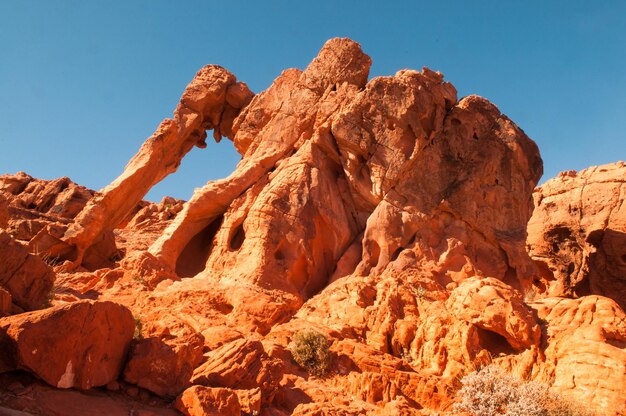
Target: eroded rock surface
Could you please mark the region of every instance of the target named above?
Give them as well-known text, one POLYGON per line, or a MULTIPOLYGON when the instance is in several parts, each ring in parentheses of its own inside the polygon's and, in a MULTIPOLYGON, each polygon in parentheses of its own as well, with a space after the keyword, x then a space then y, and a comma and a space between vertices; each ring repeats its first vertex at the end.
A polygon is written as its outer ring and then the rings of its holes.
POLYGON ((121 176, 95 195, 78 215, 60 239, 41 245, 41 249, 50 255, 73 261, 75 266, 81 265, 87 252, 95 246, 94 250, 102 257, 111 256, 114 251, 114 245, 103 246, 113 229, 123 222, 152 187, 178 168, 183 157, 195 146, 202 148, 206 146, 206 130, 213 130, 215 139, 220 141, 222 133, 229 137, 232 135, 232 123, 242 107, 246 105, 253 95, 245 84, 238 83, 233 75, 223 68, 216 65, 207 65, 198 72, 183 94, 180 103, 174 113, 174 118, 164 120, 153 135, 144 144, 128 164, 121 176))
POLYGON ((577 172, 563 172, 557 177, 545 183, 534 192, 535 203, 537 207, 528 226, 528 242, 530 255, 539 265, 542 272, 542 279, 538 284, 546 287, 546 292, 554 296, 581 296, 595 294, 613 298, 622 308, 626 308, 626 203, 626 163, 618 163, 594 167, 577 172))
POLYGON ((239 403, 237 394, 232 389, 220 388, 212 388, 201 386, 193 386, 186 390, 176 401, 176 408, 187 416, 217 416, 236 415, 241 414, 241 407, 239 403))
POLYGON ((555 388, 566 396, 587 403, 591 403, 599 409, 611 409, 620 414, 626 413, 626 400, 623 393, 626 386, 626 314, 615 302, 608 298, 591 295, 579 299, 547 298, 532 304, 539 317, 545 324, 547 345, 545 349, 546 362, 542 369, 545 373, 541 375, 552 381, 555 388))
MULTIPOLYGON (((521 377, 538 379, 571 398, 583 398, 605 414, 624 413, 626 347, 620 283, 623 279, 621 243, 614 232, 623 232, 623 163, 562 176, 534 191, 537 210, 527 230, 532 259, 526 251, 527 225, 533 210, 533 190, 542 173, 542 162, 535 143, 489 101, 476 95, 458 99, 455 88, 438 72, 405 70, 368 80, 371 59, 350 39, 331 39, 306 69, 286 69, 267 90, 254 96, 225 69, 211 65, 201 70, 186 90, 172 120, 166 120, 116 181, 99 193, 84 192, 53 215, 46 207, 59 205, 54 196, 58 182, 40 183, 24 174, 0 177, 0 189, 9 202, 8 232, 35 252, 40 245, 59 252, 52 304, 65 309, 84 298, 119 302, 132 310, 139 335, 126 362, 122 380, 112 380, 106 387, 138 400, 179 395, 174 406, 184 414, 349 415, 435 414, 451 407, 462 376, 490 361, 521 377), (199 188, 188 203, 167 198, 157 204, 139 201, 151 186, 176 168, 193 145, 202 145, 207 128, 231 138, 242 159, 232 175, 199 188), (328 374, 315 376, 297 365, 289 349, 296 333, 311 329, 327 337, 330 347, 328 374), (28 213, 30 225, 13 226, 28 213)), ((19 367, 37 374, 43 369, 13 363, 7 370, 19 367)), ((47 376, 56 386, 58 375, 47 376)), ((90 381, 77 387, 100 385, 90 381)))
POLYGON ((0 229, 0 287, 10 294, 12 303, 20 309, 28 311, 38 309, 44 306, 50 294, 55 278, 55 274, 51 267, 40 257, 29 253, 28 250, 6 232, 0 229))
POLYGON ((147 389, 160 396, 169 397, 175 397, 190 385, 190 380, 194 370, 202 360, 202 350, 204 343, 204 338, 199 334, 192 334, 185 337, 152 337, 136 341, 132 347, 127 365, 124 371, 124 377, 125 381, 147 389))
POLYGON ((250 341, 243 339, 239 339, 224 345, 210 352, 207 356, 205 362, 196 369, 191 380, 194 384, 200 385, 248 390, 259 388, 261 393, 261 400, 265 403, 271 403, 282 376, 282 363, 278 360, 270 358, 259 341, 250 341))
POLYGON ((8 371, 22 369, 30 371, 51 385, 60 388, 75 388, 84 390, 103 385, 116 380, 122 369, 135 326, 131 312, 124 306, 110 302, 83 301, 38 311, 0 318, 0 371, 8 371))

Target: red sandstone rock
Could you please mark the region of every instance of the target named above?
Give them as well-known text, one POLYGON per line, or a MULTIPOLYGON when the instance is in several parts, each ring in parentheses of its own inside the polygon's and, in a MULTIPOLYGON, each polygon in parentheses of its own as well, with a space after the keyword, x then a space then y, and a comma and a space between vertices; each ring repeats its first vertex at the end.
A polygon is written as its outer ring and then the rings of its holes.
POLYGON ((261 410, 262 400, 262 393, 260 388, 256 388, 254 389, 244 390, 242 389, 234 390, 237 395, 239 403, 241 407, 241 411, 245 414, 256 415, 260 414, 261 410))
MULTIPOLYGON (((195 291, 203 284, 223 292, 232 308, 225 322, 252 322, 261 333, 292 314, 311 297, 288 331, 316 323, 370 345, 342 352, 349 376, 338 377, 337 386, 364 385, 358 393, 362 401, 381 404, 404 396, 411 402, 434 407, 450 401, 449 389, 466 368, 503 348, 537 348, 537 328, 526 310, 515 323, 500 319, 509 310, 523 311, 518 293, 511 301, 505 296, 515 293, 513 287, 502 285, 501 306, 474 317, 453 315, 445 301, 452 290, 470 276, 491 276, 519 288, 527 287, 535 268, 524 250, 525 226, 531 212, 530 194, 542 171, 536 145, 492 105, 480 97, 469 97, 456 104, 456 90, 434 71, 401 71, 393 77, 378 78, 365 85, 369 61, 356 46, 345 40, 329 41, 318 59, 304 71, 288 70, 266 91, 257 96, 234 123, 234 143, 245 158, 229 178, 209 183, 190 200, 149 251, 184 276, 195 276, 192 283, 183 281, 168 288, 168 293, 195 291), (419 372, 403 367, 402 361, 387 354, 407 356, 419 372), (434 298, 422 301, 415 292, 422 284, 434 298), (329 280, 338 280, 336 288, 325 288, 329 280), (369 394, 371 390, 391 392, 387 395, 369 394), (438 382, 440 394, 431 393, 438 382), (342 274, 334 273, 339 262, 342 274), (272 305, 268 299, 283 300, 272 305)), ((313 382, 303 390, 310 400, 325 401, 329 396, 319 396, 320 382, 313 382)), ((290 401, 288 391, 276 399, 290 401)), ((275 340, 286 347, 288 337, 275 340)))
POLYGON ((1 194, 0 195, 0 228, 6 228, 8 224, 9 217, 8 208, 8 202, 6 198, 1 194))
MULTIPOLYGON (((597 405, 604 414, 620 414, 623 402, 625 353, 623 311, 608 299, 595 296, 575 300, 549 297, 585 295, 580 282, 593 281, 594 292, 619 300, 621 242, 612 232, 620 229, 620 165, 566 176, 534 193, 539 209, 528 230, 533 262, 525 251, 526 227, 533 209, 531 193, 543 170, 536 145, 489 101, 473 95, 457 101, 456 90, 437 72, 404 70, 368 81, 370 59, 349 39, 332 39, 305 70, 287 69, 267 90, 255 96, 221 67, 205 67, 188 87, 173 120, 165 122, 117 181, 93 199, 73 224, 34 209, 25 209, 32 217, 11 231, 26 237, 31 247, 43 245, 85 250, 82 266, 98 270, 73 272, 59 265, 59 299, 110 298, 126 305, 142 320, 145 341, 137 343, 126 372, 127 379, 161 394, 174 394, 187 385, 185 356, 192 362, 201 346, 181 340, 200 332, 204 337, 205 361, 195 369, 191 382, 204 385, 189 388, 178 398, 177 407, 188 415, 259 410, 266 415, 309 414, 427 414, 451 406, 460 376, 490 361, 518 375, 549 383, 570 397, 579 396, 597 405), (231 138, 243 159, 229 177, 205 184, 186 204, 168 199, 157 205, 138 201, 157 179, 172 171, 194 143, 202 146, 207 125, 231 138), (314 329, 331 339, 332 364, 326 377, 314 377, 293 363, 288 345, 295 331, 314 329), (155 149, 172 144, 171 165, 156 159, 155 149), (588 273, 563 276, 570 264, 587 264, 588 273), (116 248, 115 260, 101 256, 116 248), (162 361, 170 371, 151 365, 162 361), (576 213, 563 207, 582 205, 576 213)), ((0 182, 7 198, 18 198, 34 179, 18 175, 0 182)), ((141 399, 140 389, 127 386, 124 390, 141 399)), ((18 212, 11 207, 11 224, 18 212)))
MULTIPOLYGON (((226 179, 209 183, 196 193, 159 240, 149 250, 167 264, 183 272, 181 260, 187 250, 193 250, 194 237, 206 232, 209 242, 215 237, 214 248, 208 252, 206 245, 196 250, 195 261, 204 261, 192 267, 187 263, 187 277, 207 269, 223 274, 221 281, 255 281, 291 292, 314 292, 323 286, 323 276, 331 271, 333 258, 338 258, 351 241, 351 236, 356 230, 349 207, 344 209, 342 200, 332 201, 331 197, 345 194, 345 182, 334 173, 338 166, 310 139, 315 129, 316 120, 328 115, 350 93, 354 93, 366 82, 370 60, 353 41, 334 39, 323 48, 319 57, 304 71, 286 70, 268 90, 253 99, 234 124, 234 143, 244 158, 234 173, 226 179), (305 215, 315 221, 297 221, 306 209, 311 212, 305 215), (261 228, 247 225, 259 223, 264 217, 268 222, 261 228), (288 277, 280 282, 276 281, 277 272, 288 277), (300 201, 295 195, 311 195, 300 201), (329 244, 324 247, 322 234, 329 244), (338 86, 337 95, 330 90, 338 86), (314 187, 313 180, 320 185, 314 187)), ((290 308, 296 308, 301 301, 295 297, 290 308)), ((255 305, 247 302, 241 304, 242 310, 255 305)))
POLYGON ((233 390, 225 388, 212 388, 201 386, 193 386, 183 392, 181 396, 177 398, 175 405, 177 409, 187 416, 223 416, 238 415, 242 412, 238 400, 238 396, 233 390))
POLYGON ((250 341, 243 339, 239 339, 210 352, 207 356, 205 363, 196 369, 191 380, 192 384, 199 384, 214 387, 221 387, 245 390, 249 389, 260 388, 262 396, 262 402, 267 403, 271 402, 279 382, 282 377, 282 366, 280 361, 271 358, 267 355, 259 341, 250 341))
POLYGON ((51 222, 63 225, 68 224, 86 204, 94 192, 76 184, 66 177, 50 181, 37 179, 30 176, 23 172, 19 172, 14 175, 0 175, 0 200, 7 198, 9 205, 10 219, 7 229, 17 240, 29 241, 51 222))
POLYGON ((10 314, 12 309, 12 298, 11 293, 7 291, 7 290, 0 286, 0 317, 5 316, 10 314))
POLYGON ((178 395, 186 388, 190 386, 190 379, 194 370, 200 363, 202 359, 202 350, 204 338, 199 334, 192 334, 186 337, 160 338, 152 337, 139 340, 135 342, 131 349, 128 362, 124 371, 124 380, 149 390, 160 396, 169 397, 174 397, 178 395))
POLYGON ((602 414, 626 414, 626 400, 624 394, 626 390, 626 314, 613 300, 599 296, 586 296, 579 299, 547 298, 531 304, 544 324, 546 332, 545 363, 539 366, 539 377, 552 381, 554 389, 562 393, 565 397, 588 404, 590 408, 602 414))
POLYGON ((324 288, 345 253, 351 253, 352 264, 343 265, 347 273, 379 273, 406 248, 416 253, 418 259, 436 264, 442 258, 440 280, 445 284, 465 276, 479 274, 505 279, 512 285, 525 286, 535 268, 524 251, 525 225, 531 211, 530 194, 541 173, 541 162, 535 144, 492 105, 480 97, 468 97, 457 104, 454 88, 435 72, 400 71, 396 76, 377 78, 364 85, 370 62, 355 44, 345 40, 332 40, 321 50, 319 58, 304 71, 288 70, 266 91, 256 96, 236 121, 234 142, 245 156, 231 177, 210 183, 197 192, 150 250, 156 257, 185 276, 207 277, 220 275, 219 284, 238 287, 241 292, 250 283, 282 291, 284 303, 279 314, 269 314, 247 295, 233 296, 232 303, 239 312, 251 315, 247 320, 262 320, 293 314, 301 303, 324 288), (306 83, 315 78, 317 87, 312 91, 306 83), (333 58, 326 62, 321 58, 332 54, 333 58))
POLYGON ((89 250, 103 253, 105 258, 113 254, 111 247, 96 246, 116 227, 124 221, 149 190, 153 186, 178 168, 182 159, 194 146, 205 147, 206 130, 214 130, 214 137, 219 141, 222 133, 231 133, 232 119, 237 116, 241 107, 232 107, 246 105, 253 95, 244 84, 236 82, 236 78, 224 68, 214 65, 208 65, 200 70, 184 92, 179 105, 174 112, 174 118, 164 120, 153 135, 143 145, 126 167, 122 175, 94 196, 80 213, 59 241, 41 247, 42 251, 73 261, 77 265, 81 265, 89 250))
POLYGON ((529 307, 524 304, 521 295, 503 283, 495 279, 489 278, 476 279, 476 277, 464 280, 459 287, 452 291, 447 302, 448 309, 457 319, 469 322, 478 327, 495 333, 505 338, 511 347, 519 350, 538 345, 540 338, 540 329, 534 319, 529 307))
POLYGON ((110 302, 99 302, 83 301, 38 311, 26 313, 0 319, 0 340, 4 370, 25 369, 35 374, 51 385, 60 388, 69 388, 88 389, 95 386, 102 386, 116 379, 122 369, 133 333, 135 325, 132 315, 124 306, 110 302))
POLYGON ((4 231, 0 229, 0 285, 11 294, 12 302, 24 310, 32 310, 41 308, 46 301, 52 288, 55 277, 53 270, 40 258, 28 253, 27 249, 20 244, 4 231))
POLYGON ((626 163, 620 162, 614 164, 592 167, 579 172, 565 172, 544 184, 534 192, 536 209, 528 225, 528 242, 530 255, 540 267, 542 280, 537 283, 536 292, 545 293, 552 296, 580 296, 595 294, 606 296, 615 300, 622 308, 626 308, 626 205, 624 201, 626 197, 626 163))
POLYGON ((0 191, 11 195, 11 208, 16 209, 30 210, 40 213, 69 219, 74 218, 92 196, 94 192, 72 182, 69 178, 65 177, 49 181, 36 179, 22 172, 12 175, 0 175, 0 191))

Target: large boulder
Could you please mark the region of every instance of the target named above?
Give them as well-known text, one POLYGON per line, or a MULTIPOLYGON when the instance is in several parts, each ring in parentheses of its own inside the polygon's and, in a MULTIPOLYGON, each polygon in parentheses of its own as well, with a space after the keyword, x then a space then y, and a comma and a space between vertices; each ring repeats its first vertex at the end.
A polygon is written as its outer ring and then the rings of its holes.
POLYGON ((52 386, 63 388, 89 389, 116 380, 122 369, 135 328, 135 322, 130 311, 123 306, 112 302, 81 301, 38 311, 25 313, 0 319, 0 371, 8 371, 18 369, 26 370, 36 375, 52 386))

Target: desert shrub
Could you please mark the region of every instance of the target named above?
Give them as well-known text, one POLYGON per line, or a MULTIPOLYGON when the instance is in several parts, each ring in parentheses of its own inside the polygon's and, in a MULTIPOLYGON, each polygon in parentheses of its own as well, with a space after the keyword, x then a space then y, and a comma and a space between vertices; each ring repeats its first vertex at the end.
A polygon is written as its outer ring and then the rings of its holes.
POLYGON ((330 362, 330 341, 322 334, 313 330, 306 330, 295 333, 289 346, 290 351, 295 362, 301 367, 317 376, 322 376, 327 373, 330 362))
POLYGON ((426 296, 428 291, 427 290, 427 289, 421 286, 418 286, 412 290, 416 298, 419 299, 424 299, 426 296))
POLYGON ((495 415, 516 416, 593 416, 591 412, 564 399, 559 395, 550 392, 546 385, 535 381, 522 381, 506 373, 496 365, 489 365, 478 371, 469 374, 461 379, 462 387, 457 393, 457 402, 454 406, 454 410, 458 412, 467 412, 475 416, 491 416, 495 415))
POLYGON ((132 338, 138 341, 143 339, 143 326, 142 322, 140 318, 135 317, 134 319, 135 323, 135 330, 132 338))

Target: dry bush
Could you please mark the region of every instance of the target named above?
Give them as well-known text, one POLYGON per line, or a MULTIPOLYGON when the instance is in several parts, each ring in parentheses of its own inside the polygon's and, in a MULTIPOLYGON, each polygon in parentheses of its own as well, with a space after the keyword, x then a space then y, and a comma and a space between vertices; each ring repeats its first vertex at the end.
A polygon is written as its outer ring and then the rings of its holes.
POLYGON ((318 332, 311 330, 306 330, 295 333, 289 346, 294 361, 301 367, 315 375, 321 377, 327 373, 330 362, 330 350, 329 352, 330 343, 324 335, 318 332))
POLYGON ((143 339, 143 326, 142 322, 140 318, 134 317, 135 323, 135 329, 134 333, 133 338, 134 339, 138 341, 143 339))
POLYGON ((593 413, 564 399, 559 395, 550 392, 547 385, 533 381, 522 381, 506 373, 496 365, 489 365, 464 377, 461 381, 462 387, 457 393, 457 402, 454 406, 454 410, 458 412, 467 412, 475 416, 491 416, 495 415, 516 416, 593 416, 593 413))

